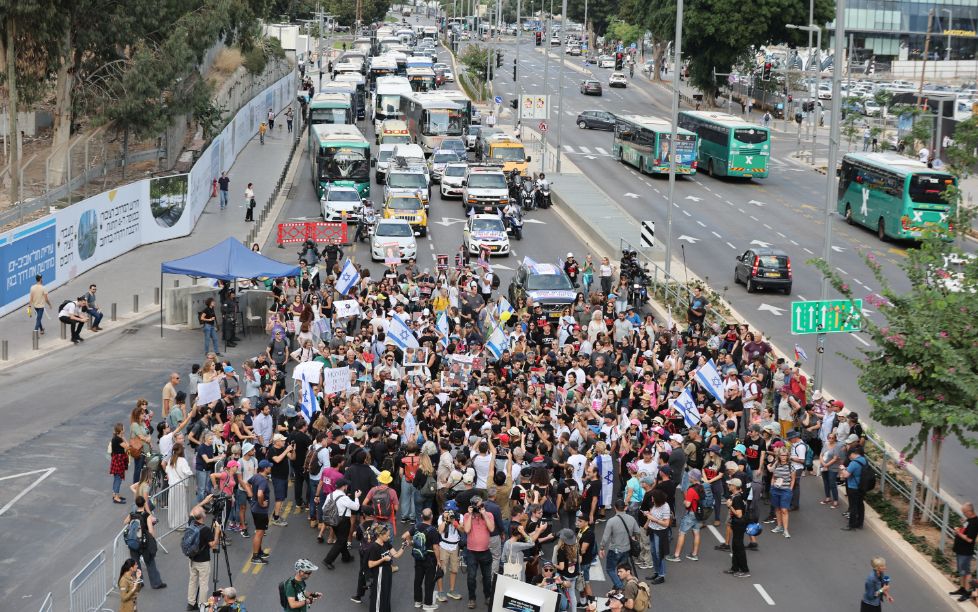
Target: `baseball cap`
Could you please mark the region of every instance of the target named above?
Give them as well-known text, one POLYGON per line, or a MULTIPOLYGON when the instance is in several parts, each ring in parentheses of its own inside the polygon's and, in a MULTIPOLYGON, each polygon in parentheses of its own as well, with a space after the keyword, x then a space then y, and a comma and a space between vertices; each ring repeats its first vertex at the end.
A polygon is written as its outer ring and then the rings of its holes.
POLYGON ((285 441, 286 437, 283 435, 279 433, 275 433, 272 438, 272 442, 279 441, 285 441))
POLYGON ((504 444, 508 444, 510 440, 509 434, 503 433, 499 435, 499 439, 500 443, 504 444))
POLYGON ((258 469, 261 470, 267 469, 272 467, 272 463, 270 461, 266 460, 261 460, 258 465, 258 469))
POLYGON ((462 479, 462 483, 468 485, 473 484, 474 482, 474 474, 468 473, 468 472, 463 475, 462 479))
POLYGON ((786 438, 789 439, 789 440, 800 436, 799 432, 795 430, 790 430, 787 434, 786 438))
POLYGON ((847 444, 853 444, 858 442, 860 437, 856 434, 849 434, 845 442, 847 444))
POLYGON ((671 434, 669 438, 670 440, 678 443, 682 443, 683 441, 683 437, 679 434, 671 434))
POLYGON ((668 476, 672 476, 673 472, 672 468, 668 465, 664 465, 659 469, 659 473, 664 474, 668 476))
POLYGON ((722 452, 722 448, 718 445, 711 445, 708 449, 708 451, 718 454, 722 452))
POLYGON ((730 470, 735 470, 739 469, 739 465, 736 462, 732 461, 727 461, 724 465, 725 469, 730 470))
POLYGON ((733 478, 729 480, 728 479, 727 483, 729 486, 733 486, 739 488, 743 487, 742 486, 742 481, 738 478, 733 478))

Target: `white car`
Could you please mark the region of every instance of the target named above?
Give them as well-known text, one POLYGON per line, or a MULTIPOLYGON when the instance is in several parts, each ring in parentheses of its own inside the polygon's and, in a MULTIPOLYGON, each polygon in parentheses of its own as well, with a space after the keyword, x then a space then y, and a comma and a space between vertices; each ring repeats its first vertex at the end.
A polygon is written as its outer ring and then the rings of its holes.
POLYGON ((615 61, 614 57, 605 55, 598 58, 598 67, 602 68, 615 69, 615 61))
POLYGON ((449 65, 445 63, 437 63, 433 65, 433 69, 441 69, 443 72, 443 77, 446 82, 454 82, 455 80, 454 75, 449 65))
POLYGON ((818 99, 823 100, 828 100, 832 99, 832 89, 831 85, 820 85, 818 89, 817 94, 818 99))
POLYGON ((613 72, 609 78, 609 87, 620 87, 624 88, 627 87, 627 78, 625 74, 621 72, 613 72))
POLYGON ((434 182, 440 182, 442 175, 447 164, 460 161, 457 152, 451 149, 437 149, 432 154, 428 161, 430 168, 431 177, 434 182))
POLYGON ((325 221, 330 222, 359 222, 362 210, 362 200, 356 188, 345 186, 331 185, 327 189, 321 201, 322 214, 325 221))
POLYGON ((510 255, 510 244, 505 225, 501 218, 494 214, 476 214, 469 218, 463 231, 463 242, 468 252, 473 255, 479 255, 483 248, 488 249, 490 255, 510 255))
POLYGON ((468 165, 464 161, 446 164, 440 182, 440 193, 443 198, 456 197, 462 197, 464 189, 463 185, 468 165))
POLYGON ((550 40, 550 45, 553 46, 560 46, 561 44, 561 40, 559 36, 560 35, 553 35, 550 40))
POLYGON ((882 107, 874 100, 865 100, 863 104, 865 111, 866 116, 879 116, 882 111, 882 107))
POLYGON ((382 219, 377 222, 371 242, 371 261, 383 261, 385 257, 385 247, 392 244, 397 245, 402 260, 413 259, 417 257, 417 245, 412 227, 408 221, 401 219, 382 219))
POLYGON ((377 155, 374 159, 375 171, 375 179, 378 184, 384 184, 390 165, 393 154, 396 144, 387 143, 379 145, 377 155))

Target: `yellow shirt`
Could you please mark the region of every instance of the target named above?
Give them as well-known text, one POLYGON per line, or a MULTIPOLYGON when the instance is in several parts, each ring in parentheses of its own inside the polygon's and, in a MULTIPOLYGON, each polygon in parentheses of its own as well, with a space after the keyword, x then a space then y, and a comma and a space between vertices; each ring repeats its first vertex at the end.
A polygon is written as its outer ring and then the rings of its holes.
POLYGON ((446 310, 449 306, 449 297, 438 294, 434 299, 432 303, 433 309, 435 313, 440 313, 446 310))
POLYGON ((47 301, 47 292, 43 285, 35 284, 31 286, 29 293, 29 303, 34 308, 45 308, 47 301))

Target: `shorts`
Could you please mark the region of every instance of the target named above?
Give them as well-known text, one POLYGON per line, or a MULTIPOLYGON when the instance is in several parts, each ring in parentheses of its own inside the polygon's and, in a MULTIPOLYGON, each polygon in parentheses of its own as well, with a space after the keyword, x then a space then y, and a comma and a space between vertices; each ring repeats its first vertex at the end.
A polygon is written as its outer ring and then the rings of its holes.
POLYGON ((256 531, 263 530, 267 530, 269 523, 269 517, 268 513, 257 513, 252 510, 252 515, 254 523, 254 527, 256 531))
POLYGON ((288 479, 273 478, 272 481, 275 499, 276 502, 284 501, 287 497, 288 485, 288 479))
POLYGON ((247 493, 243 490, 239 489, 235 491, 235 502, 238 507, 242 507, 246 505, 248 501, 247 493))
POLYGON ((792 490, 772 487, 770 490, 770 501, 772 508, 781 509, 789 509, 792 496, 792 490))
POLYGON ((582 561, 581 565, 580 574, 585 583, 590 582, 590 573, 593 562, 593 558, 591 561, 587 562, 582 561))
POLYGON ((440 551, 440 561, 439 565, 446 574, 453 574, 458 573, 459 567, 459 551, 457 547, 455 549, 450 551, 443 548, 440 551))
POLYGON ((965 576, 971 574, 971 570, 973 555, 968 555, 956 554, 956 562, 957 572, 959 576, 965 576))
POLYGON ((702 526, 701 521, 697 520, 693 512, 687 511, 680 520, 679 525, 679 531, 682 533, 687 533, 692 530, 697 532, 701 530, 702 526))

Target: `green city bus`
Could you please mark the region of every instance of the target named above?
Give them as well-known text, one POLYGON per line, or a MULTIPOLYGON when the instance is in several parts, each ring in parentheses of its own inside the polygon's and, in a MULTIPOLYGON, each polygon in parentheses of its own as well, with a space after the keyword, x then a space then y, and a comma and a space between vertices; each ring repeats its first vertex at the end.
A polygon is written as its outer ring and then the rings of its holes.
POLYGON ((926 228, 946 232, 952 227, 954 208, 945 198, 945 192, 957 182, 951 174, 929 168, 922 162, 891 152, 877 153, 851 153, 844 156, 839 174, 837 210, 849 224, 859 224, 876 231, 879 239, 918 240, 926 228))
POLYGON ((314 95, 309 103, 308 109, 310 133, 313 125, 320 124, 354 124, 354 109, 350 94, 343 92, 329 93, 319 92, 314 95))
POLYGON ((695 175, 697 166, 696 155, 697 137, 694 133, 678 127, 676 148, 671 146, 672 124, 656 117, 633 115, 617 116, 613 139, 613 155, 618 160, 636 167, 640 172, 654 174, 669 174, 670 154, 673 150, 676 155, 676 174, 695 175))
POLYGON ((738 117, 720 112, 698 111, 680 111, 678 120, 679 126, 695 133, 699 138, 698 168, 705 171, 712 176, 720 176, 754 178, 764 178, 768 176, 768 163, 771 151, 770 135, 768 128, 749 123, 738 117))
POLYGON ((344 124, 316 124, 311 126, 311 136, 309 140, 309 155, 312 166, 312 178, 318 198, 322 198, 326 188, 331 183, 341 186, 351 186, 356 188, 362 197, 368 197, 370 193, 370 145, 356 126, 344 124))

